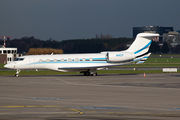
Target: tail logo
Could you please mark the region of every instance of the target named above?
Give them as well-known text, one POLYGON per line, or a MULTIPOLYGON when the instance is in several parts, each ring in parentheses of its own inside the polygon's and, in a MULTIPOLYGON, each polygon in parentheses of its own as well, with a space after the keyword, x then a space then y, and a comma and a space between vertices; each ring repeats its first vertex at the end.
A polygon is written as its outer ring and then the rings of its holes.
POLYGON ((151 45, 152 39, 148 44, 141 49, 133 53, 136 54, 142 51, 147 48, 151 45))

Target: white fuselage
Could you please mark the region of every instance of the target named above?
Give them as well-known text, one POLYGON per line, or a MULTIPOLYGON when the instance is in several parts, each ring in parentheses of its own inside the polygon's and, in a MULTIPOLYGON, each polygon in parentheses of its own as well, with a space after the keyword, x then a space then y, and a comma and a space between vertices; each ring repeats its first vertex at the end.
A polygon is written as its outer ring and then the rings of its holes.
POLYGON ((48 69, 52 70, 65 72, 70 71, 85 71, 88 69, 99 69, 107 67, 112 66, 122 65, 130 63, 130 60, 133 60, 134 56, 130 56, 129 54, 131 54, 124 51, 120 51, 122 52, 106 52, 91 54, 68 54, 50 55, 32 55, 19 57, 23 59, 16 60, 4 66, 7 68, 16 69, 48 69), (111 54, 110 58, 107 59, 107 53, 113 53, 113 57, 111 54), (115 60, 119 59, 118 62, 115 60), (129 56, 125 55, 128 54, 129 56))

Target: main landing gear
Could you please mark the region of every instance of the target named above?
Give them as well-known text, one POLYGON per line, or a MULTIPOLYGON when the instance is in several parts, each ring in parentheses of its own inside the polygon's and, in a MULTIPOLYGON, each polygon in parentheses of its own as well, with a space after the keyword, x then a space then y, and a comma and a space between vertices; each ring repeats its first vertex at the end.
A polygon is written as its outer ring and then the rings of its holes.
POLYGON ((15 75, 15 77, 19 77, 19 74, 21 70, 17 69, 17 71, 15 75))
POLYGON ((84 74, 84 76, 97 76, 97 72, 83 71, 85 72, 80 72, 84 74))

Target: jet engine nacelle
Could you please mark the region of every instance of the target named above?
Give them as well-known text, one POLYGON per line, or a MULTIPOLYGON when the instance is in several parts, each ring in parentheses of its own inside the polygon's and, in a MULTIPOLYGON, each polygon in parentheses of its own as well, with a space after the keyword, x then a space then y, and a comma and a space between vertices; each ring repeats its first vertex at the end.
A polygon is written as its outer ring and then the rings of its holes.
POLYGON ((108 52, 107 55, 107 61, 110 62, 118 62, 131 60, 135 58, 135 55, 133 53, 125 52, 108 52))

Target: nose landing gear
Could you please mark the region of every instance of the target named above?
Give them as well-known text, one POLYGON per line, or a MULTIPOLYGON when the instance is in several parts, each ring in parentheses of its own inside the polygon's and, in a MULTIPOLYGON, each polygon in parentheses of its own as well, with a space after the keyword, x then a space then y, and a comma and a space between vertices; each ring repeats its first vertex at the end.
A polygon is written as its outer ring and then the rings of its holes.
POLYGON ((21 70, 17 69, 17 71, 15 75, 15 77, 20 77, 19 74, 21 70))

